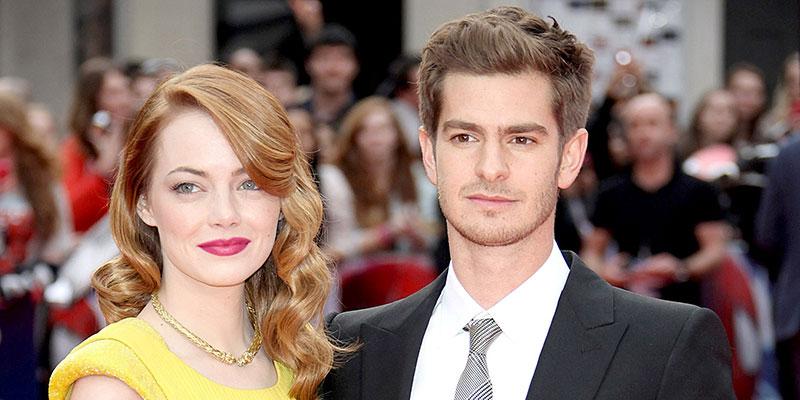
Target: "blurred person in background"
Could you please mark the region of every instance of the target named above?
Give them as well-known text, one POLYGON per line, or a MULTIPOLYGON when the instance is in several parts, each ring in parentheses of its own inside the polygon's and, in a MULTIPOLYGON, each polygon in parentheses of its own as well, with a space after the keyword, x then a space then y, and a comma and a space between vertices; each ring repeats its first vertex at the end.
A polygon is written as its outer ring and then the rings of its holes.
POLYGON ((418 138, 418 132, 421 122, 419 115, 419 100, 417 89, 419 78, 419 66, 421 59, 419 55, 404 55, 393 61, 389 68, 389 76, 379 87, 376 91, 378 95, 385 96, 392 99, 392 107, 401 125, 406 142, 412 155, 420 157, 420 146, 418 138))
POLYGON ((55 119, 49 108, 44 103, 30 103, 28 106, 28 119, 34 134, 39 135, 39 139, 51 154, 57 154, 60 141, 60 136, 55 119))
MULTIPOLYGON (((409 152, 399 122, 393 113, 390 101, 381 97, 370 97, 357 103, 345 117, 336 144, 337 156, 331 164, 321 164, 319 169, 321 189, 326 202, 327 223, 326 246, 333 259, 340 261, 340 272, 344 275, 372 257, 379 258, 386 254, 408 254, 426 257, 438 233, 436 221, 435 189, 426 179, 422 167, 409 152)), ((342 297, 351 296, 344 287, 342 297)))
POLYGON ((277 56, 271 56, 266 59, 260 72, 258 81, 271 93, 277 98, 286 109, 296 106, 299 101, 299 97, 297 81, 298 77, 296 67, 288 59, 277 56))
POLYGON ((56 157, 33 131, 29 123, 26 105, 20 100, 7 93, 0 92, 0 357, 3 361, 0 365, 0 398, 35 398, 37 389, 37 357, 46 350, 44 336, 46 327, 41 299, 43 289, 52 279, 52 269, 60 265, 73 247, 72 223, 65 193, 58 181, 58 165, 56 157))
POLYGON ((707 181, 714 181, 725 176, 732 177, 738 176, 737 157, 736 150, 733 146, 739 126, 739 116, 736 106, 735 96, 729 91, 722 89, 717 89, 708 92, 703 96, 695 109, 685 141, 683 153, 687 156, 683 164, 684 171, 697 178, 707 181))
POLYGON ((800 397, 800 289, 800 223, 800 181, 797 174, 800 169, 800 138, 793 137, 769 166, 767 183, 756 220, 756 239, 763 249, 774 256, 774 263, 767 265, 774 271, 772 275, 776 277, 773 288, 775 334, 777 342, 776 352, 779 364, 779 377, 781 393, 784 399, 795 399, 800 397))
POLYGON ((324 25, 324 20, 322 4, 319 0, 288 0, 288 4, 291 10, 299 31, 306 43, 314 39, 320 32, 324 25))
POLYGON ((249 76, 254 79, 258 79, 259 75, 263 68, 263 58, 255 50, 245 47, 234 50, 229 56, 227 61, 228 65, 231 69, 239 71, 249 76))
POLYGON ((297 107, 287 109, 287 114, 291 124, 299 138, 302 151, 306 156, 309 162, 314 180, 318 183, 318 167, 320 160, 320 148, 316 133, 317 127, 310 113, 307 110, 297 107))
POLYGON ((733 65, 729 70, 726 76, 725 88, 733 94, 736 102, 736 107, 739 114, 739 127, 736 137, 737 147, 753 144, 763 140, 758 129, 759 121, 765 110, 767 97, 766 88, 763 72, 757 67, 749 63, 741 62, 733 65))
POLYGON ((787 57, 783 65, 782 73, 780 76, 778 84, 774 92, 772 106, 762 120, 762 131, 766 139, 770 141, 777 142, 784 140, 787 135, 797 131, 797 117, 793 117, 792 110, 800 107, 800 55, 797 51, 787 57), (795 119, 794 125, 793 118, 795 119))
POLYGON ((150 58, 140 62, 136 61, 130 62, 126 72, 130 80, 130 86, 133 98, 133 104, 132 109, 137 112, 146 100, 159 84, 181 70, 179 63, 175 60, 170 58, 150 58))
POLYGON ((717 190, 711 185, 683 173, 678 164, 675 153, 679 135, 673 119, 673 111, 667 100, 660 95, 651 93, 637 96, 628 101, 621 114, 633 162, 631 170, 601 183, 592 220, 595 229, 586 240, 583 251, 587 264, 608 281, 618 286, 653 296, 697 305, 701 304, 700 283, 706 275, 719 266, 724 256, 730 229, 724 218, 717 190), (609 254, 612 243, 616 243, 616 250, 609 254))
POLYGON ((634 96, 648 91, 650 86, 642 67, 627 50, 620 50, 615 58, 615 67, 613 71, 603 99, 591 112, 587 128, 590 133, 587 152, 592 160, 596 176, 600 181, 622 172, 627 167, 629 162, 627 148, 619 119, 620 112, 626 102, 634 96))
POLYGON ((309 111, 317 122, 326 124, 336 130, 345 114, 355 102, 356 98, 353 89, 353 82, 359 73, 359 65, 356 53, 356 40, 353 34, 341 25, 330 24, 324 26, 319 33, 309 45, 309 54, 304 66, 311 79, 311 97, 301 106, 309 111))
POLYGON ((101 266, 92 280, 109 326, 77 347, 54 371, 49 388, 50 399, 95 399, 99 396, 120 399, 317 399, 317 387, 332 366, 334 348, 322 330, 322 306, 331 282, 326 260, 314 241, 322 218, 322 202, 311 178, 297 138, 280 103, 256 82, 242 74, 214 65, 202 65, 191 69, 163 83, 146 102, 132 126, 112 196, 111 209, 112 227, 122 255, 101 266))
POLYGON ((682 165, 683 171, 692 176, 713 184, 723 193, 723 201, 728 219, 736 230, 735 240, 729 245, 721 265, 715 272, 706 276, 703 288, 703 303, 720 315, 733 347, 733 378, 735 391, 738 398, 751 398, 755 392, 756 382, 762 370, 775 370, 762 365, 766 362, 774 366, 774 341, 771 305, 767 271, 753 260, 759 256, 753 237, 754 224, 760 190, 754 190, 742 176, 739 165, 739 150, 735 147, 739 124, 739 115, 734 94, 725 89, 716 89, 708 92, 702 97, 695 110, 685 143, 684 152, 688 156, 682 165))
POLYGON ((71 133, 62 146, 63 181, 68 193, 71 206, 75 232, 85 232, 106 214, 111 180, 124 140, 124 130, 130 120, 133 104, 128 79, 111 60, 103 58, 93 58, 86 61, 81 65, 71 110, 69 124, 71 133))

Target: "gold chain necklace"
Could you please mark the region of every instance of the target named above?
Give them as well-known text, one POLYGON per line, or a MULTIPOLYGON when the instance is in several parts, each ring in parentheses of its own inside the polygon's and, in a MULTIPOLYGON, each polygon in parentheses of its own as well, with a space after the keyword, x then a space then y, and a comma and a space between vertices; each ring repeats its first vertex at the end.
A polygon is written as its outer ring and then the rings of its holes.
POLYGON ((246 305, 251 323, 254 331, 254 335, 251 343, 248 349, 241 356, 237 357, 228 352, 217 349, 190 331, 182 325, 170 314, 166 311, 160 302, 156 293, 152 293, 151 298, 152 306, 161 319, 168 324, 198 347, 223 362, 230 365, 235 364, 241 367, 250 363, 258 352, 262 344, 262 336, 259 328, 256 322, 256 314, 254 308, 247 301, 246 305))

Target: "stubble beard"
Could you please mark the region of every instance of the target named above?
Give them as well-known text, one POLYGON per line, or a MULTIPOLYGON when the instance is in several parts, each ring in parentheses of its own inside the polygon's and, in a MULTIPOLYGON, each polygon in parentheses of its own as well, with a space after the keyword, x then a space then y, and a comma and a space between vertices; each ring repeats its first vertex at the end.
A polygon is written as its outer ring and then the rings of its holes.
MULTIPOLYGON (((539 206, 533 209, 534 219, 526 215, 516 215, 507 211, 503 213, 491 210, 480 211, 484 218, 474 218, 469 222, 470 216, 466 213, 459 214, 451 208, 446 196, 440 189, 446 186, 440 181, 437 189, 440 207, 446 220, 464 239, 479 246, 492 247, 508 246, 517 243, 530 236, 547 221, 554 211, 557 202, 558 192, 556 179, 554 176, 551 184, 547 186, 547 189, 537 194, 533 204, 539 206)), ((479 188, 494 194, 507 194, 512 193, 501 186, 483 182, 466 186, 459 190, 458 199, 462 198, 464 194, 479 188)), ((522 201, 527 199, 513 196, 522 201)))

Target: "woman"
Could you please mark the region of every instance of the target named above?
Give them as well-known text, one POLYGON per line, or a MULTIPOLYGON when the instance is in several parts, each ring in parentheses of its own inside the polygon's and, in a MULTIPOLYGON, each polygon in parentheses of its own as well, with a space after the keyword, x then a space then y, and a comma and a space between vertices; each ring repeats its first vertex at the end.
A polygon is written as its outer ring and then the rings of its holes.
POLYGON ((736 177, 740 173, 737 164, 737 154, 734 144, 739 126, 739 122, 735 97, 730 91, 720 89, 710 91, 704 95, 696 108, 689 130, 685 151, 687 158, 683 165, 684 172, 707 181, 715 181, 723 176, 736 177))
POLYGON ((737 147, 751 146, 766 141, 759 127, 759 123, 765 111, 767 99, 767 90, 763 72, 753 64, 740 62, 733 65, 727 72, 725 88, 734 95, 739 122, 736 138, 737 147))
POLYGON ((81 65, 70 115, 70 128, 71 134, 64 143, 62 150, 64 169, 63 181, 69 195, 75 231, 81 233, 87 231, 106 214, 108 207, 108 195, 112 176, 118 160, 119 152, 124 142, 124 129, 130 118, 132 110, 132 96, 130 91, 128 78, 110 60, 103 58, 91 58, 81 65))
POLYGON ((50 399, 88 399, 112 392, 114 398, 207 398, 314 399, 318 385, 330 368, 334 351, 318 323, 330 281, 326 261, 313 240, 321 223, 322 205, 297 139, 279 102, 252 79, 217 66, 206 65, 193 68, 163 83, 146 102, 132 126, 113 191, 111 203, 112 231, 122 255, 99 268, 93 280, 104 315, 111 325, 76 348, 55 370, 50 383, 50 399))
POLYGON ((421 167, 412 157, 404 141, 399 123, 393 114, 390 103, 385 98, 371 97, 358 102, 344 118, 336 146, 336 156, 332 164, 323 164, 320 168, 320 180, 324 196, 328 201, 329 223, 328 230, 328 245, 332 254, 340 258, 363 256, 379 252, 395 250, 397 246, 419 251, 424 251, 437 232, 432 229, 436 214, 428 204, 435 207, 435 192, 424 176, 421 167))
POLYGON ((39 342, 37 331, 46 328, 35 323, 42 287, 52 275, 51 269, 41 264, 59 265, 71 249, 73 240, 68 208, 58 180, 56 157, 49 152, 41 137, 35 134, 29 124, 26 105, 18 99, 7 94, 0 93, 0 359, 15 361, 0 363, 0 398, 25 398, 36 397, 36 355, 44 344, 39 342))
POLYGON ((414 292, 434 277, 429 251, 437 238, 437 229, 435 188, 428 181, 419 162, 414 160, 405 144, 400 125, 392 111, 390 102, 384 98, 372 97, 358 102, 344 118, 337 142, 334 163, 321 165, 319 169, 320 186, 327 203, 327 233, 326 244, 329 254, 340 263, 343 309, 352 309, 381 304, 414 292))

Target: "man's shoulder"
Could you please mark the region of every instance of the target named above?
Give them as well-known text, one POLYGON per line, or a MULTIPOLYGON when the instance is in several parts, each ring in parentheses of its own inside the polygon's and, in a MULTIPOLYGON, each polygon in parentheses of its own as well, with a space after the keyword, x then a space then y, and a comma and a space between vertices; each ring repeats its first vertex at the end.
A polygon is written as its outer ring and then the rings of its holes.
POLYGON ((382 325, 389 315, 393 314, 393 309, 402 308, 402 304, 407 302, 406 298, 392 303, 364 309, 355 310, 332 314, 327 317, 327 325, 331 333, 343 340, 349 339, 358 336, 360 328, 364 323, 376 326, 382 325))
POLYGON ((702 309, 702 308, 695 305, 659 299, 641 295, 619 288, 613 287, 616 313, 620 318, 641 319, 664 319, 685 318, 695 312, 702 309))
POLYGON ((663 300, 637 294, 624 289, 612 286, 587 267, 579 257, 571 252, 562 252, 571 270, 567 285, 564 289, 568 291, 568 302, 572 303, 574 307, 583 308, 579 313, 582 319, 591 320, 597 325, 610 322, 621 322, 648 331, 662 329, 666 326, 680 326, 695 314, 714 313, 708 310, 694 305, 663 300))

